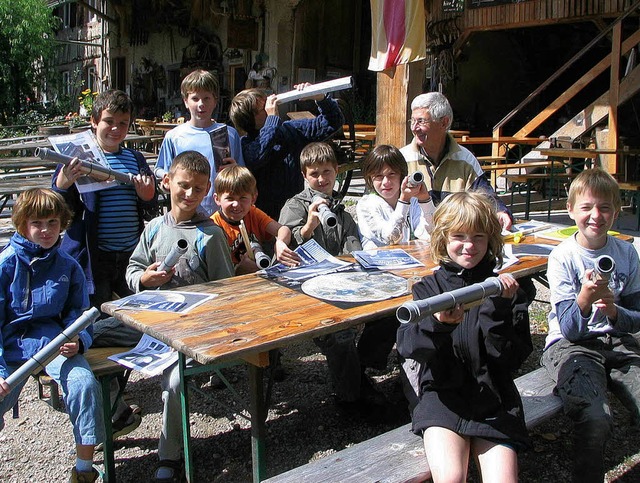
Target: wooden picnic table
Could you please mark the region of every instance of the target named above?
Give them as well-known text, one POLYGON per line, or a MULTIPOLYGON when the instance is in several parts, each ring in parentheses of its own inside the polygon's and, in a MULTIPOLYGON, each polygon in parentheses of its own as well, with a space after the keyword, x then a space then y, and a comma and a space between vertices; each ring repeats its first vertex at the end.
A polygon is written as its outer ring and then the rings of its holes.
MULTIPOLYGON (((254 274, 182 288, 187 291, 217 294, 215 298, 184 314, 178 314, 134 309, 120 310, 114 302, 103 303, 102 310, 127 324, 164 342, 179 351, 183 418, 185 462, 188 480, 194 482, 194 468, 190 449, 189 406, 185 378, 193 374, 186 363, 187 357, 212 368, 217 364, 241 360, 249 363, 249 374, 253 472, 254 482, 264 479, 264 451, 265 423, 267 410, 263 390, 263 372, 269 361, 268 351, 394 314, 399 305, 410 299, 410 295, 344 308, 283 286, 254 274)), ((392 271, 397 275, 406 279, 408 286, 433 270, 434 265, 430 257, 428 243, 416 241, 391 248, 402 248, 424 263, 423 267, 392 271)), ((505 270, 519 277, 536 274, 546 270, 547 257, 527 256, 505 270)), ((205 369, 198 367, 196 372, 201 373, 205 369)))
POLYGON ((469 136, 463 136, 459 139, 457 139, 458 144, 468 145, 481 144, 494 144, 492 143, 504 144, 538 145, 547 139, 543 137, 535 138, 501 137, 495 138, 488 136, 475 137, 469 136))

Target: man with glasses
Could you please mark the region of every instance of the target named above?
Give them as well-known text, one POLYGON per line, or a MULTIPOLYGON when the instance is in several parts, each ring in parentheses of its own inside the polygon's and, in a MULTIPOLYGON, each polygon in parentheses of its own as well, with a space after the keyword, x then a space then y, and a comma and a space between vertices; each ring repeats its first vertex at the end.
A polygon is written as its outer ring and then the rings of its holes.
POLYGON ((400 150, 408 163, 409 173, 419 171, 423 173, 431 196, 436 205, 449 194, 468 190, 484 191, 495 199, 501 225, 507 230, 512 224, 512 217, 507 207, 497 196, 493 188, 486 178, 476 157, 466 148, 458 144, 448 132, 453 120, 453 113, 450 103, 444 95, 438 92, 430 92, 416 96, 411 105, 411 118, 408 122, 414 137, 412 142, 400 150))

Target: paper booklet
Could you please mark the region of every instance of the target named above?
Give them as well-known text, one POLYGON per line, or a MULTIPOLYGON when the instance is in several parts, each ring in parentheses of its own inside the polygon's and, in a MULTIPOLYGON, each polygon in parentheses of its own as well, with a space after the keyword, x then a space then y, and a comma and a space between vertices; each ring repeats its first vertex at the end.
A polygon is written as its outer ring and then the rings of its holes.
MULTIPOLYGON (((53 136, 48 138, 54 150, 58 153, 88 161, 109 168, 109 164, 103 152, 99 147, 94 134, 89 129, 81 132, 67 135, 53 136)), ((89 176, 81 176, 76 182, 77 190, 82 193, 97 191, 111 187, 117 182, 113 180, 100 182, 93 179, 89 176)))
POLYGON ((389 249, 387 250, 365 250, 351 252, 358 263, 365 269, 400 269, 425 266, 412 256, 402 249, 389 249))
POLYGON ((159 374, 178 360, 178 352, 174 350, 166 344, 152 337, 147 334, 143 334, 142 338, 134 348, 128 351, 109 356, 108 359, 126 367, 143 373, 152 376, 159 374))
POLYGON ((313 239, 294 249, 301 259, 301 264, 297 267, 288 267, 279 263, 260 272, 270 278, 284 277, 293 280, 302 280, 319 275, 344 269, 353 266, 353 263, 338 259, 330 254, 313 239))
MULTIPOLYGON (((556 226, 548 230, 536 232, 536 238, 545 238, 558 241, 563 241, 568 238, 574 235, 578 230, 576 225, 568 227, 558 227, 556 226)), ((610 230, 607 233, 612 236, 619 235, 619 232, 610 230)))
POLYGON ((535 220, 531 220, 513 225, 509 230, 503 230, 502 234, 505 241, 513 239, 514 235, 518 234, 525 235, 547 229, 551 226, 549 223, 547 223, 535 220))
POLYGON ((110 302, 119 309, 142 310, 147 310, 177 313, 186 313, 196 307, 216 297, 218 294, 212 294, 166 290, 147 290, 110 302))
POLYGON ((223 159, 230 157, 230 152, 228 130, 226 125, 222 125, 209 133, 212 145, 212 149, 214 158, 214 166, 217 174, 220 170, 220 168, 223 163, 223 159))

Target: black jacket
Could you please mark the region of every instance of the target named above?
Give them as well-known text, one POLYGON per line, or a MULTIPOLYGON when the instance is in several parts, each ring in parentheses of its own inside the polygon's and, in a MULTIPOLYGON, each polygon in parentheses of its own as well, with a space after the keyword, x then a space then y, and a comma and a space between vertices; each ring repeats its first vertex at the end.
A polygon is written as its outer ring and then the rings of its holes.
MULTIPOLYGON (((419 434, 425 429, 432 426, 445 427, 461 435, 503 442, 523 449, 530 445, 525 425, 521 399, 513 381, 512 374, 532 351, 528 313, 525 294, 520 289, 514 299, 492 297, 466 311, 462 322, 456 325, 440 323, 434 316, 427 317, 414 324, 401 324, 398 332, 397 349, 403 357, 414 359, 421 364, 419 384, 419 400, 413 411, 413 431, 419 434)), ((456 265, 441 264, 441 268, 413 286, 414 299, 422 299, 485 280, 493 274, 494 263, 487 259, 469 271, 456 265)))

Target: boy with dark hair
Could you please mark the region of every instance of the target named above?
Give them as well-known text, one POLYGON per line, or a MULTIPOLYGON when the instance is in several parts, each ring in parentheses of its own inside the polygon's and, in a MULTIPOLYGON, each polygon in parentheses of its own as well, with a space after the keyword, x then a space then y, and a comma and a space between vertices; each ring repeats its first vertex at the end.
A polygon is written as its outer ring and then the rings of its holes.
POLYGON ((551 296, 551 311, 549 315, 549 329, 542 362, 555 382, 557 390, 564 403, 564 411, 574 422, 573 482, 602 482, 605 474, 604 461, 605 444, 611 435, 613 427, 612 414, 607 395, 607 388, 611 389, 631 412, 636 423, 640 414, 640 346, 634 334, 640 330, 640 261, 633 245, 608 234, 621 209, 620 192, 616 180, 600 168, 583 170, 571 184, 567 204, 568 215, 576 222, 578 232, 555 248, 550 254, 547 272, 551 296), (611 273, 603 276, 598 270, 599 257, 611 257, 606 260, 613 265, 611 273))
MULTIPOLYGON (((19 196, 13 209, 12 219, 16 232, 0 255, 0 315, 0 431, 4 426, 3 415, 14 406, 26 381, 10 389, 5 379, 75 321, 90 306, 82 269, 72 257, 60 250, 60 234, 67 226, 72 216, 62 197, 51 190, 35 188, 26 191, 19 196)), ((101 390, 88 363, 82 355, 91 344, 91 329, 81 330, 77 337, 61 346, 58 355, 45 366, 45 372, 62 387, 64 401, 71 422, 76 446, 76 464, 72 470, 70 482, 95 482, 99 475, 93 467, 94 446, 104 440, 104 429, 101 390)))
MULTIPOLYGON (((334 150, 329 144, 320 142, 307 145, 300 154, 301 173, 309 185, 303 191, 287 201, 282 209, 279 221, 291 229, 296 244, 300 245, 312 238, 332 255, 338 256, 362 249, 356 223, 337 198, 338 193, 333 190, 337 173, 337 161, 334 150), (320 205, 324 205, 331 209, 337 219, 334 227, 323 226, 320 217, 320 205)), ((365 368, 361 363, 361 356, 367 352, 363 345, 356 348, 355 342, 357 331, 354 327, 316 338, 315 342, 326 357, 337 398, 339 404, 346 409, 367 412, 386 403, 384 396, 376 391, 365 373, 365 368)))
POLYGON ((220 209, 210 218, 225 231, 235 269, 236 275, 251 273, 260 270, 255 261, 248 257, 246 244, 251 242, 243 238, 241 227, 242 223, 249 238, 261 245, 275 237, 275 251, 276 257, 281 263, 291 266, 299 264, 299 256, 287 246, 291 241, 291 232, 289 228, 277 222, 253 205, 257 196, 256 181, 250 171, 246 168, 238 166, 233 166, 224 170, 216 177, 214 199, 220 209))
MULTIPOLYGON (((177 126, 166 134, 160 149, 156 167, 168 171, 175 157, 184 151, 191 150, 199 152, 207 158, 211 167, 210 181, 212 186, 201 204, 209 216, 216 210, 213 198, 213 184, 218 171, 215 166, 211 132, 225 126, 211 118, 219 100, 219 87, 217 78, 213 73, 202 70, 195 70, 186 76, 181 83, 181 93, 184 103, 190 114, 190 119, 185 123, 177 126)), ((240 137, 233 127, 227 126, 230 153, 222 161, 221 170, 226 166, 237 164, 244 166, 243 155, 240 142, 240 137)))
MULTIPOLYGON (((153 217, 157 211, 157 196, 154 177, 144 157, 137 151, 120 146, 127 134, 132 119, 133 103, 127 94, 118 90, 108 90, 98 95, 92 107, 91 124, 95 132, 98 145, 103 151, 111 169, 133 175, 133 185, 114 183, 111 187, 98 191, 80 193, 75 183, 82 175, 81 164, 77 159, 65 166, 59 164, 52 178, 53 189, 61 194, 74 213, 74 217, 62 240, 61 249, 69 254, 79 262, 85 273, 91 305, 99 309, 102 304, 113 299, 113 294, 122 297, 132 294, 125 281, 125 273, 131 254, 137 243, 144 227, 144 221, 153 217)), ((94 324, 94 346, 134 346, 142 334, 103 314, 102 318, 94 324)), ((113 438, 127 434, 139 426, 141 420, 134 407, 130 407, 119 398, 113 421, 113 438)), ((112 396, 118 393, 117 385, 113 383, 112 396)), ((119 378, 121 387, 125 379, 119 378)))
MULTIPOLYGON (((343 126, 343 117, 336 101, 322 94, 307 98, 315 101, 321 114, 313 119, 300 119, 283 122, 278 115, 278 100, 275 94, 267 96, 266 91, 259 89, 248 89, 237 94, 232 101, 230 109, 230 116, 235 126, 246 134, 242 139, 242 147, 245 163, 257 180, 258 197, 255 205, 276 220, 280 215, 280 211, 287 200, 301 191, 304 186, 304 180, 300 173, 300 153, 309 142, 325 140, 343 126)), ((311 85, 305 82, 294 87, 300 90, 311 85)))
MULTIPOLYGON (((208 161, 200 152, 186 151, 176 157, 162 181, 163 188, 171 194, 171 211, 149 222, 142 235, 139 243, 131 257, 127 272, 127 282, 133 291, 158 288, 163 289, 203 283, 233 276, 234 273, 224 233, 199 206, 210 189, 210 166, 208 161), (175 266, 167 270, 159 270, 161 263, 180 239, 186 240, 188 247, 175 266)), ((177 362, 164 371, 162 384, 163 416, 163 425, 158 447, 159 460, 154 477, 156 482, 181 481, 183 469, 181 460, 182 440, 181 414, 179 392, 180 377, 177 362)))

